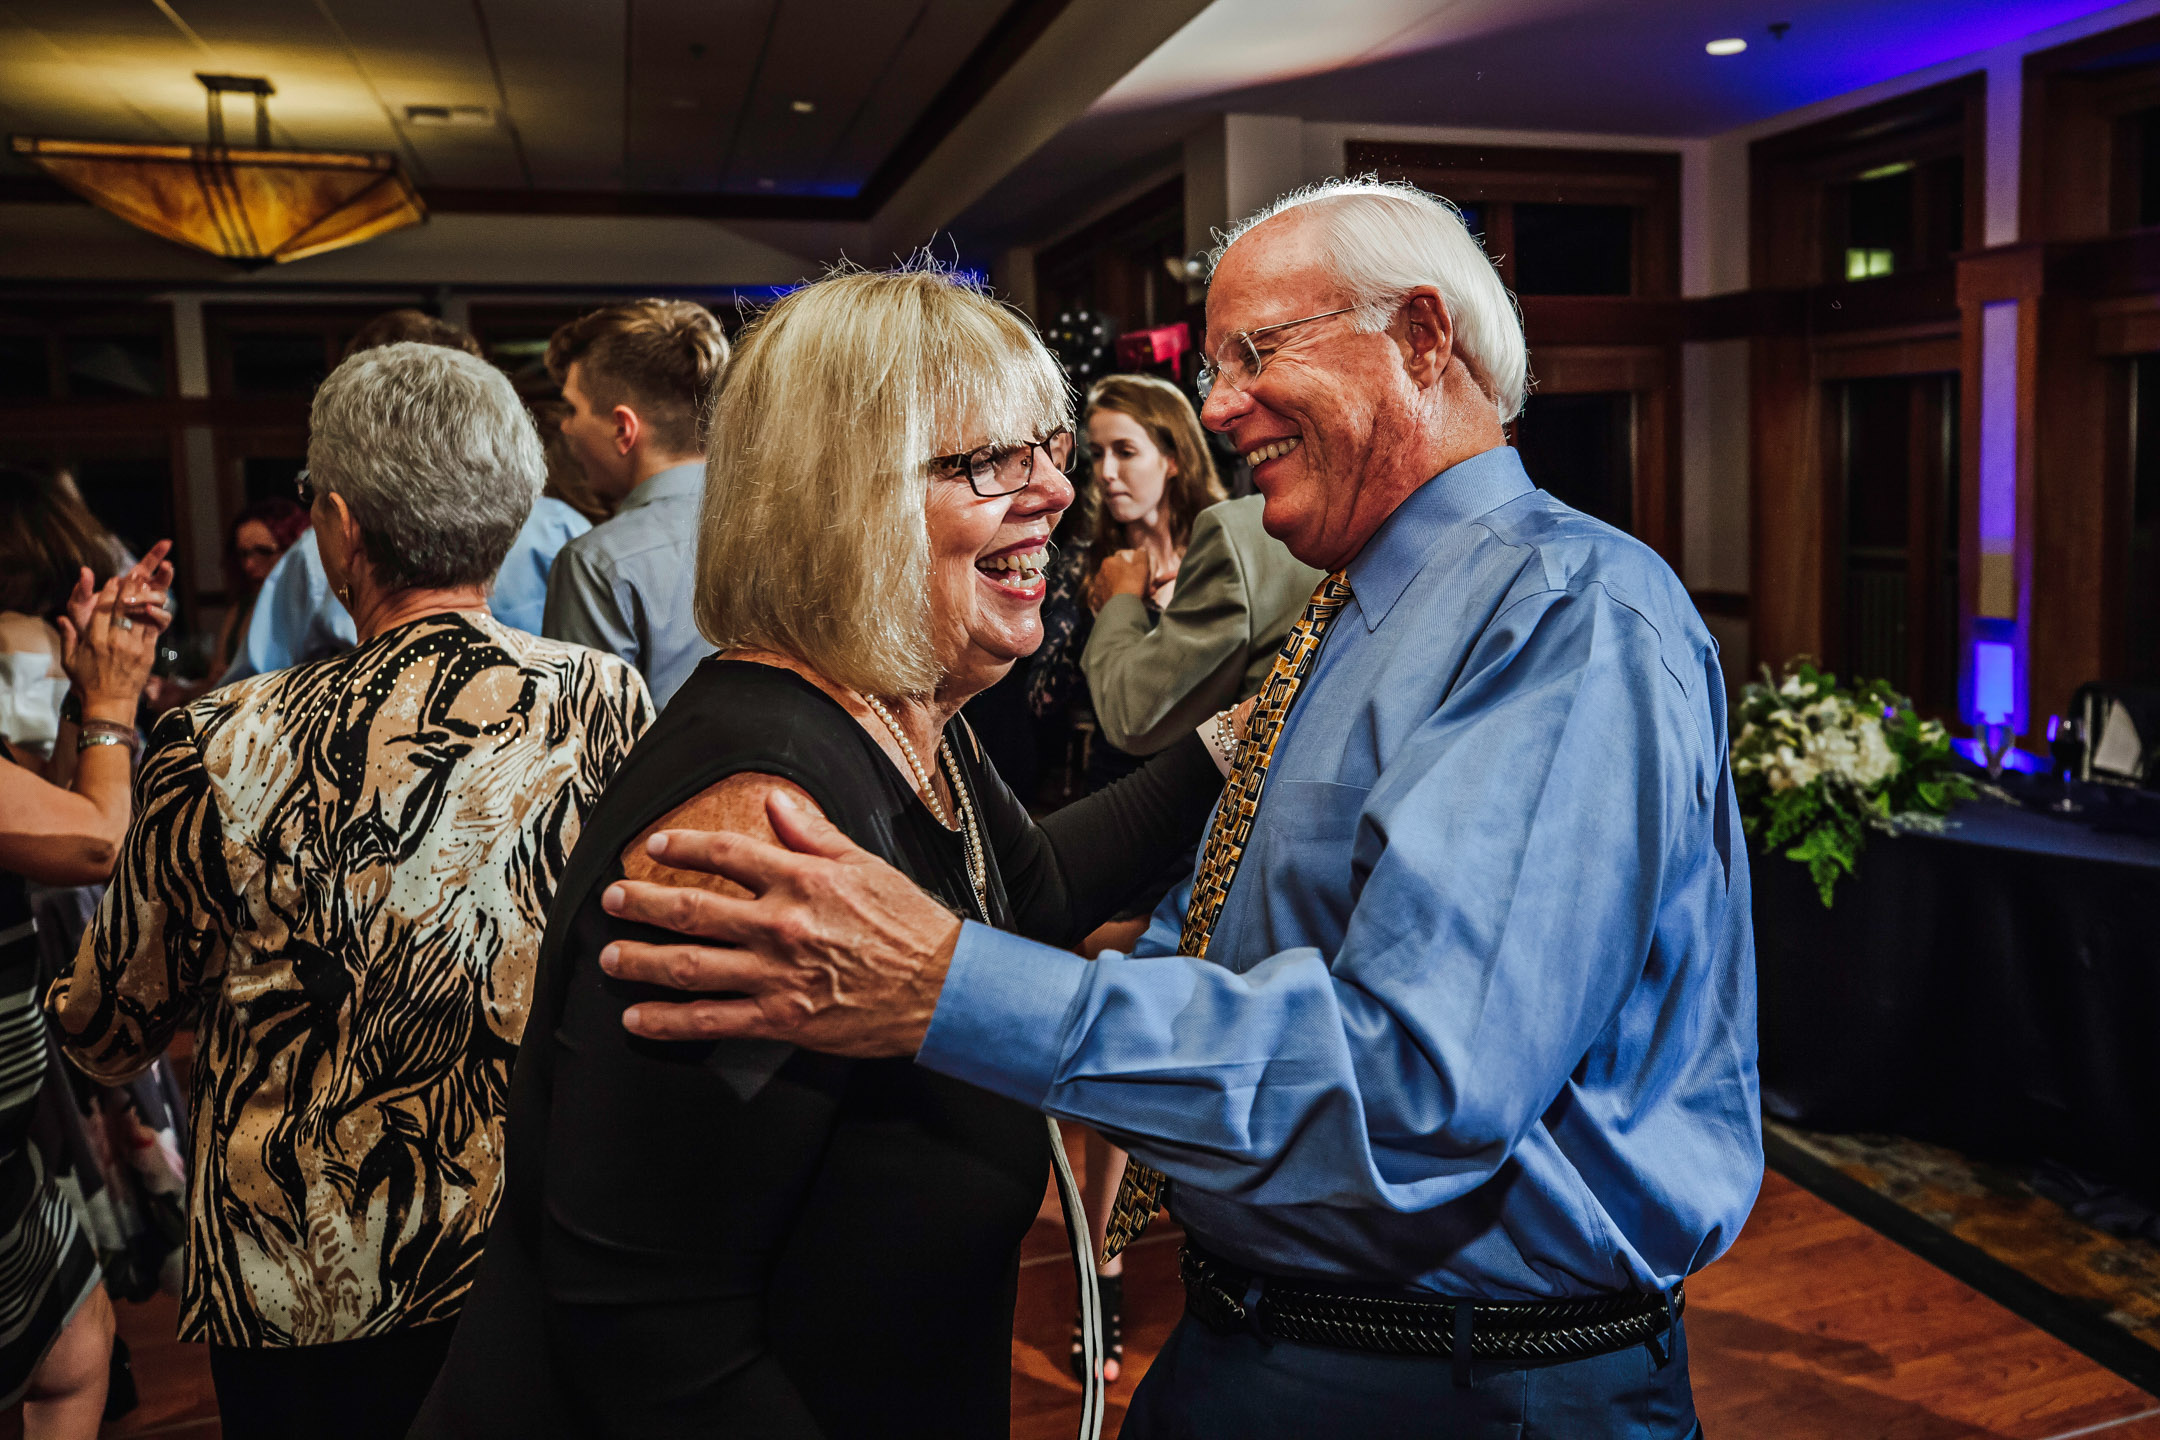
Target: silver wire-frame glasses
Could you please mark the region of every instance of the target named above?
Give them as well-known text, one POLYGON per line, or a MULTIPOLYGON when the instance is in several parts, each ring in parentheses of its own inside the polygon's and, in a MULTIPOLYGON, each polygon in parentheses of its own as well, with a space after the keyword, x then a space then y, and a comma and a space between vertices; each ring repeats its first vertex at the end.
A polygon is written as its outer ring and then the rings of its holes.
POLYGON ((1205 357, 1196 380, 1197 393, 1204 402, 1216 384, 1225 382, 1241 390, 1260 373, 1273 351, 1262 352, 1255 338, 1272 332, 1351 312, 1359 307, 1351 306, 1233 333, 1226 337, 1223 349, 1228 352, 1228 358, 1205 357))

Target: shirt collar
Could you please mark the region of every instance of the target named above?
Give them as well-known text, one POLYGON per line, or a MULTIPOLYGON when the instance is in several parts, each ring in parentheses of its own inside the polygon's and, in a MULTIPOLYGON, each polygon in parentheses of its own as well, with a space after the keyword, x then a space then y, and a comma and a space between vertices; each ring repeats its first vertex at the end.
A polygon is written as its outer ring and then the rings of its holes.
POLYGON ((698 460, 670 467, 655 473, 637 486, 618 506, 616 514, 620 515, 662 499, 701 496, 705 471, 704 461, 698 460))
POLYGON ((1441 533, 1497 508, 1535 488, 1523 468, 1517 451, 1503 444, 1448 467, 1415 491, 1390 515, 1346 569, 1346 576, 1369 631, 1376 630, 1429 560, 1441 533))

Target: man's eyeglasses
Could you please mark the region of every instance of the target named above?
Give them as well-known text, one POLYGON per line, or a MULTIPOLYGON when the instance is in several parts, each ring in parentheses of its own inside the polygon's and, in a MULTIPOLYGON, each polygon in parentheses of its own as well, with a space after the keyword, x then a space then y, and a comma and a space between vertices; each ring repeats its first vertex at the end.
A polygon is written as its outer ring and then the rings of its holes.
POLYGON ((317 492, 312 482, 310 472, 307 468, 303 468, 295 475, 295 486, 299 503, 303 509, 311 511, 317 497, 317 492))
POLYGON ((1257 337, 1276 331, 1351 312, 1358 307, 1343 307, 1338 309, 1230 334, 1222 346, 1222 354, 1204 359, 1196 380, 1196 388, 1203 403, 1219 382, 1243 390, 1261 371, 1275 350, 1262 351, 1257 342, 1257 337))
POLYGON ((1040 449, 1055 469, 1068 476, 1071 472, 1077 449, 1072 431, 1062 428, 1041 439, 1025 443, 985 445, 966 452, 935 457, 928 463, 935 469, 954 474, 964 474, 974 492, 982 498, 997 498, 1027 488, 1033 472, 1035 450, 1040 449))

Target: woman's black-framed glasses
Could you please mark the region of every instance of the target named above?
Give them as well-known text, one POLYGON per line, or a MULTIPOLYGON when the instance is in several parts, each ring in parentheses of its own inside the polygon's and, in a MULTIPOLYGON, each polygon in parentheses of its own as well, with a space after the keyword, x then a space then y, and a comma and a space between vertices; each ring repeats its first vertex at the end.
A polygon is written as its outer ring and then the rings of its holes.
POLYGON ((1352 306, 1233 333, 1225 338, 1221 356, 1205 357, 1196 378, 1196 390, 1203 404, 1217 383, 1227 383, 1234 388, 1243 389, 1260 373, 1273 350, 1262 352, 1255 338, 1276 331, 1351 312, 1357 308, 1352 306))
POLYGON ((989 444, 964 452, 935 457, 929 463, 933 468, 955 474, 964 474, 974 492, 981 498, 996 498, 1015 493, 1029 485, 1034 466, 1034 452, 1040 449, 1050 464, 1062 474, 1070 475, 1078 450, 1072 430, 1061 428, 1040 439, 1016 444, 989 444))

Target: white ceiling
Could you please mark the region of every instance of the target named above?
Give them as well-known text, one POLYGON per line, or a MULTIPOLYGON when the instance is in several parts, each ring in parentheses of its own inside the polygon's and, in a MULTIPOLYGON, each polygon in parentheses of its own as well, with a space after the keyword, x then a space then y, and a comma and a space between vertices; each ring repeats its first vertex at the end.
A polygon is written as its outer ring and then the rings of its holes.
POLYGON ((1210 115, 1227 112, 1295 116, 1308 121, 1684 138, 1710 136, 2114 9, 2125 22, 2160 6, 2114 0, 1325 0, 1215 0, 955 223, 976 246, 1033 243, 1059 233, 1103 198, 1176 164, 1181 141, 1210 115), (1706 42, 1727 36, 1747 39, 1747 51, 1723 58, 1706 54, 1706 42))

